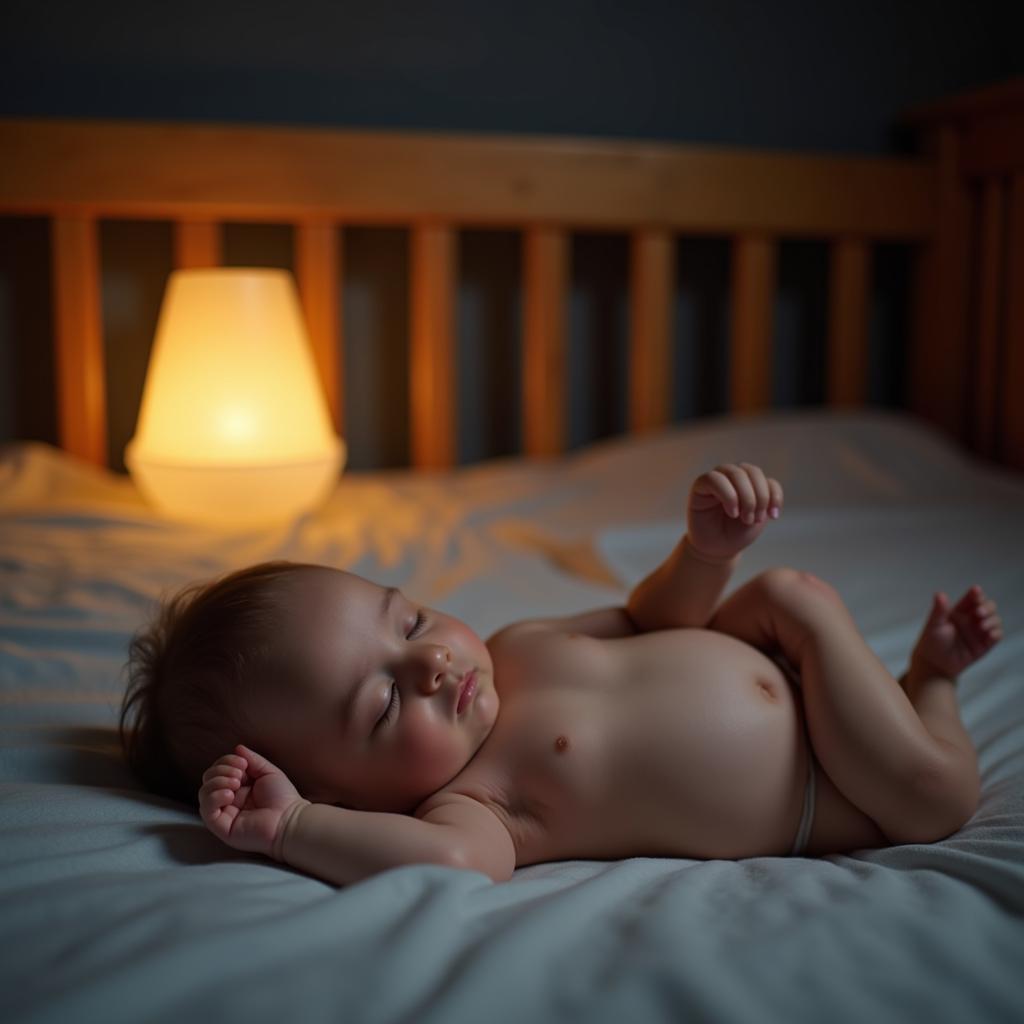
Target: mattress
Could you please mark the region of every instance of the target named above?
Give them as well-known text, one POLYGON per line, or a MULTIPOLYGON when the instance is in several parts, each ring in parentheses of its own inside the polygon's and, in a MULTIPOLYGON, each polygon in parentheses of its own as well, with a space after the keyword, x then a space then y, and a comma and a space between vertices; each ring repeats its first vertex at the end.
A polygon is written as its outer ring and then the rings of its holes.
POLYGON ((278 530, 227 531, 165 523, 144 505, 129 481, 38 443, 8 444, 0 455, 0 1020, 13 1021, 667 1021, 1021 1020, 1024 997, 1024 482, 970 458, 924 427, 896 413, 803 411, 702 421, 644 437, 609 441, 553 461, 501 460, 441 473, 346 474, 324 508, 278 530), (321 562, 401 586, 413 597, 461 617, 483 635, 516 618, 568 613, 624 601, 629 588, 668 553, 683 529, 686 496, 692 477, 720 461, 758 462, 785 486, 786 512, 743 557, 732 587, 769 565, 789 564, 816 572, 837 586, 871 645, 894 673, 900 671, 934 590, 955 594, 977 581, 999 601, 1006 638, 959 683, 963 718, 979 749, 984 792, 975 818, 946 841, 810 859, 763 857, 734 862, 649 858, 534 864, 497 886, 479 873, 409 865, 341 889, 219 844, 189 809, 142 791, 120 759, 115 730, 128 640, 168 589, 270 557, 321 562))

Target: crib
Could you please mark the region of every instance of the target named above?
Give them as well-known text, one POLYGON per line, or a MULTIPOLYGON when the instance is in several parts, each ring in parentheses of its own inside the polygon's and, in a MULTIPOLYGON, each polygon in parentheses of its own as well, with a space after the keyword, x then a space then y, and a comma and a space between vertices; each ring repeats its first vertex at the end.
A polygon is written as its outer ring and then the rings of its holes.
POLYGON ((628 431, 655 430, 669 422, 676 239, 688 235, 726 236, 731 244, 728 411, 743 415, 771 406, 772 312, 779 243, 787 238, 812 238, 827 242, 828 274, 825 401, 830 407, 864 405, 867 316, 873 245, 891 241, 913 246, 907 369, 907 407, 985 458, 1024 467, 1024 414, 1014 396, 1024 382, 1024 155, 1024 80, 1013 81, 909 112, 904 122, 919 144, 916 157, 856 157, 559 137, 471 136, 205 125, 23 120, 0 121, 0 147, 11 156, 0 169, 0 215, 46 216, 52 224, 52 284, 60 445, 99 466, 108 461, 98 225, 101 218, 173 221, 175 267, 217 266, 222 260, 222 225, 229 221, 277 222, 292 225, 295 270, 319 370, 337 428, 345 433, 340 236, 346 225, 401 225, 409 228, 410 310, 408 330, 410 462, 421 469, 451 466, 457 461, 455 297, 460 227, 506 228, 522 234, 522 450, 533 457, 558 454, 566 443, 566 297, 572 232, 615 231, 629 236, 628 431))

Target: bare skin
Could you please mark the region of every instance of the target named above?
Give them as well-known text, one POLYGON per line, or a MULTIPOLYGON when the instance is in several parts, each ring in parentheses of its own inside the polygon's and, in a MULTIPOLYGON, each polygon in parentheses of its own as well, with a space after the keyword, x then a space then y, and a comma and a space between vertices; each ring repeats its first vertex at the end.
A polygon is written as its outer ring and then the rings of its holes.
POLYGON ((397 864, 427 861, 477 869, 501 881, 517 866, 548 860, 650 855, 724 859, 789 853, 801 817, 811 748, 816 758, 817 798, 807 854, 816 855, 895 843, 934 841, 954 832, 973 815, 979 795, 975 751, 959 717, 954 680, 1002 637, 996 605, 974 586, 954 606, 937 594, 903 678, 897 683, 866 645, 837 593, 822 580, 787 568, 762 573, 719 604, 738 556, 783 509, 782 489, 756 465, 720 466, 696 479, 690 493, 687 534, 665 562, 635 588, 626 607, 514 624, 483 643, 458 620, 419 607, 364 580, 331 570, 304 575, 288 635, 308 655, 302 680, 267 698, 259 740, 262 753, 241 745, 208 768, 200 792, 200 812, 211 831, 234 848, 264 853, 342 885, 397 864), (800 691, 789 683, 773 657, 780 656, 800 675, 800 691))

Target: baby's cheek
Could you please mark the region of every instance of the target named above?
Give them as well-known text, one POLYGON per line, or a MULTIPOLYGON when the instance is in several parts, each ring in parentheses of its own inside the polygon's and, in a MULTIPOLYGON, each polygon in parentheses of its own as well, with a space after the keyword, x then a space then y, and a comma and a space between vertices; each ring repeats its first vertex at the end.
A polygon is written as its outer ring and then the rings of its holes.
POLYGON ((452 637, 457 643, 456 651, 461 661, 467 668, 490 660, 490 655, 483 640, 467 625, 457 620, 451 620, 452 637))
POLYGON ((423 782, 436 780, 438 786, 443 785, 462 767, 463 755, 453 744, 451 734, 425 730, 421 730, 412 735, 407 736, 401 754, 403 762, 412 776, 423 782))

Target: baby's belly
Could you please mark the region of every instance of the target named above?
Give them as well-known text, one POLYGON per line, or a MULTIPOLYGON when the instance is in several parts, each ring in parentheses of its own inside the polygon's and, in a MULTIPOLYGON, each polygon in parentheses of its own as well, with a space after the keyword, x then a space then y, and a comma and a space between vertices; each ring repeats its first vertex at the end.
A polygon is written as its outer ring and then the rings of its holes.
POLYGON ((702 630, 679 630, 647 634, 610 643, 609 685, 598 690, 594 714, 580 714, 576 730, 568 719, 563 730, 568 743, 550 754, 552 781, 544 826, 536 835, 549 846, 537 860, 557 856, 617 858, 634 855, 654 855, 732 858, 788 852, 800 817, 806 773, 806 745, 796 696, 777 665, 760 652, 732 638, 702 630))

